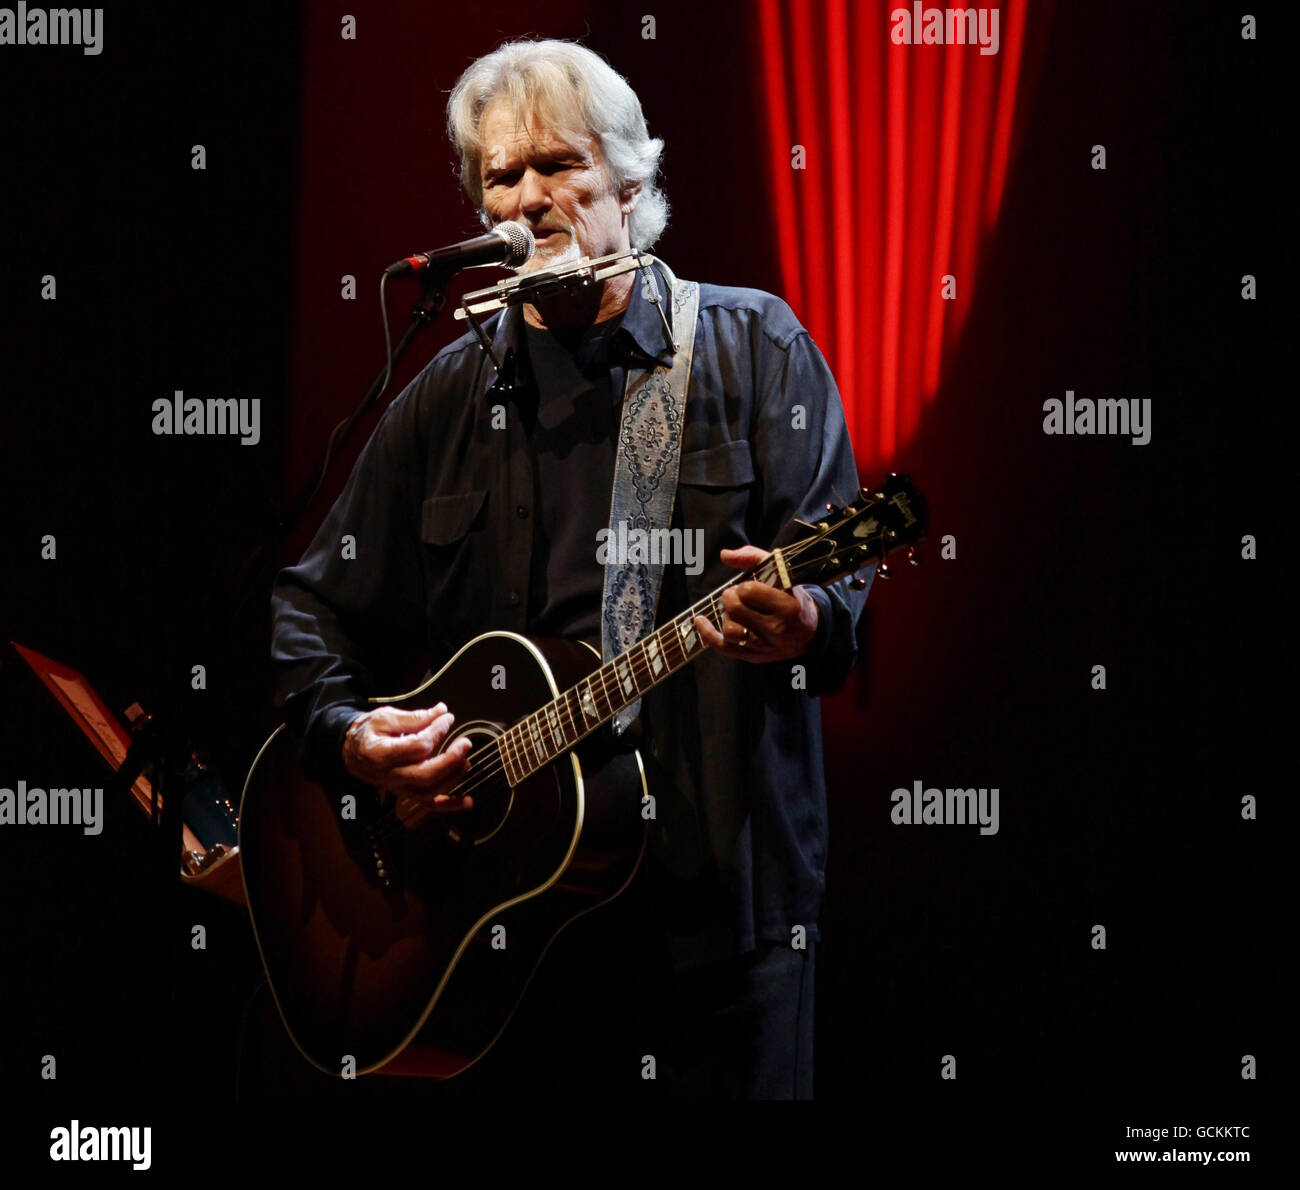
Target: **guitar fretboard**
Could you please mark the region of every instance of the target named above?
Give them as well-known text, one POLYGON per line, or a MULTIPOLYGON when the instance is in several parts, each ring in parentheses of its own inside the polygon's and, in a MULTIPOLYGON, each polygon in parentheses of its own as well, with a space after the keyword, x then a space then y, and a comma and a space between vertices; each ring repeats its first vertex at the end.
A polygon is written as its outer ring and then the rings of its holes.
POLYGON ((699 614, 720 630, 723 613, 722 595, 728 586, 751 579, 782 587, 780 568, 773 555, 751 571, 739 575, 642 639, 549 703, 503 732, 497 742, 508 780, 513 787, 566 752, 629 705, 708 649, 692 622, 699 614))

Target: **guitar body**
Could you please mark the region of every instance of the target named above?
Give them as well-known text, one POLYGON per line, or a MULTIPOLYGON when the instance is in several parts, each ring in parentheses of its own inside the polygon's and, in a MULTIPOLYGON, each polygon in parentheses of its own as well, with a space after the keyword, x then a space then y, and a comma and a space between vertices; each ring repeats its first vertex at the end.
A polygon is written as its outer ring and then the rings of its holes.
POLYGON ((282 726, 264 745, 246 782, 240 812, 239 853, 256 940, 280 1014, 293 1041, 308 1060, 327 1073, 341 1075, 350 1056, 355 1071, 451 1078, 481 1057, 503 1031, 552 939, 574 918, 617 896, 631 880, 645 851, 646 825, 639 812, 645 788, 640 755, 599 733, 512 788, 492 761, 500 733, 600 666, 599 654, 583 643, 535 640, 495 631, 469 641, 439 672, 409 694, 376 702, 412 710, 444 701, 457 717, 450 737, 470 736, 473 810, 402 825, 395 820, 392 801, 359 781, 328 789, 303 776, 294 740, 282 726), (343 813, 349 796, 355 799, 355 817, 343 813))
POLYGON ((805 538, 782 547, 605 662, 587 645, 491 631, 467 643, 438 673, 408 695, 372 701, 416 710, 444 701, 457 717, 451 739, 470 738, 469 770, 450 792, 472 799, 472 809, 412 820, 408 804, 346 777, 337 788, 315 784, 302 774, 295 741, 281 728, 263 747, 246 782, 239 816, 239 847, 245 896, 272 992, 289 1034, 304 1056, 328 1074, 382 1072, 450 1078, 481 1058, 503 1031, 551 941, 568 922, 618 895, 631 880, 645 851, 648 828, 639 811, 646 791, 640 754, 616 744, 600 727, 708 649, 694 625, 701 615, 722 631, 724 588, 748 578, 788 592, 801 583, 832 583, 884 558, 923 536, 927 517, 924 501, 905 477, 890 475, 878 490, 859 489, 856 504, 827 511, 805 538))

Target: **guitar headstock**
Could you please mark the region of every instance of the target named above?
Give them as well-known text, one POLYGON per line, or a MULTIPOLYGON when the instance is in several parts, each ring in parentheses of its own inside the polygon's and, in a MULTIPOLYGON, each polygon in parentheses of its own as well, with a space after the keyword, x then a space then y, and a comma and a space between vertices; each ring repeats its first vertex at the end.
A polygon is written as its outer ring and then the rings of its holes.
MULTIPOLYGON (((924 535, 929 515, 924 500, 906 476, 891 474, 877 489, 860 488, 857 499, 841 509, 828 504, 826 515, 815 524, 797 521, 812 533, 778 550, 790 587, 800 584, 827 585, 874 562, 880 562, 877 573, 883 578, 889 578, 888 555, 905 548, 909 562, 916 563, 912 548, 924 535)), ((857 590, 866 585, 864 580, 853 580, 857 590)))

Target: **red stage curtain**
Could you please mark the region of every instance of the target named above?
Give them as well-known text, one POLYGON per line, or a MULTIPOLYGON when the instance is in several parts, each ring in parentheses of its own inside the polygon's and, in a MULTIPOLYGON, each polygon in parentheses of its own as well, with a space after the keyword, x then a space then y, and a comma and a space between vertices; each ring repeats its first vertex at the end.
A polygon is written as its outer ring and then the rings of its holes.
POLYGON ((772 214, 786 298, 823 351, 838 381, 859 465, 866 472, 890 463, 913 435, 941 380, 945 352, 955 342, 974 294, 980 243, 997 219, 1012 146, 1028 11, 1025 0, 999 6, 997 52, 984 54, 978 44, 896 44, 890 34, 905 27, 892 14, 936 7, 869 0, 760 0, 758 85, 764 96, 772 214), (944 300, 942 277, 955 276, 955 299, 944 300), (796 168, 796 146, 803 146, 803 168, 796 168))

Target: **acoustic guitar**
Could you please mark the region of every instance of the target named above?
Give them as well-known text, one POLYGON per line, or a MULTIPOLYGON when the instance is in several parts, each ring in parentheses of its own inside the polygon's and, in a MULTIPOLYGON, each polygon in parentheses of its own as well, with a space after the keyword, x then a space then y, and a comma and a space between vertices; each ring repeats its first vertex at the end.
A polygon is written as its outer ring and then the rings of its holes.
POLYGON ((239 847, 246 898, 270 987, 289 1035, 309 1062, 337 1077, 374 1071, 448 1079, 477 1061, 501 1035, 550 943, 570 921, 618 895, 632 879, 645 850, 649 800, 639 753, 600 729, 620 711, 707 650, 692 622, 698 614, 720 625, 724 588, 752 578, 787 592, 798 584, 829 584, 876 561, 887 576, 887 554, 913 545, 924 532, 924 503, 905 477, 892 476, 876 491, 861 489, 854 504, 829 511, 800 541, 781 547, 607 663, 586 643, 535 639, 499 630, 472 639, 417 690, 372 702, 416 710, 444 701, 457 715, 452 738, 470 737, 468 769, 452 793, 472 795, 472 808, 453 814, 398 815, 395 797, 351 779, 326 788, 303 775, 296 741, 282 725, 261 748, 245 784, 239 818, 239 847))

